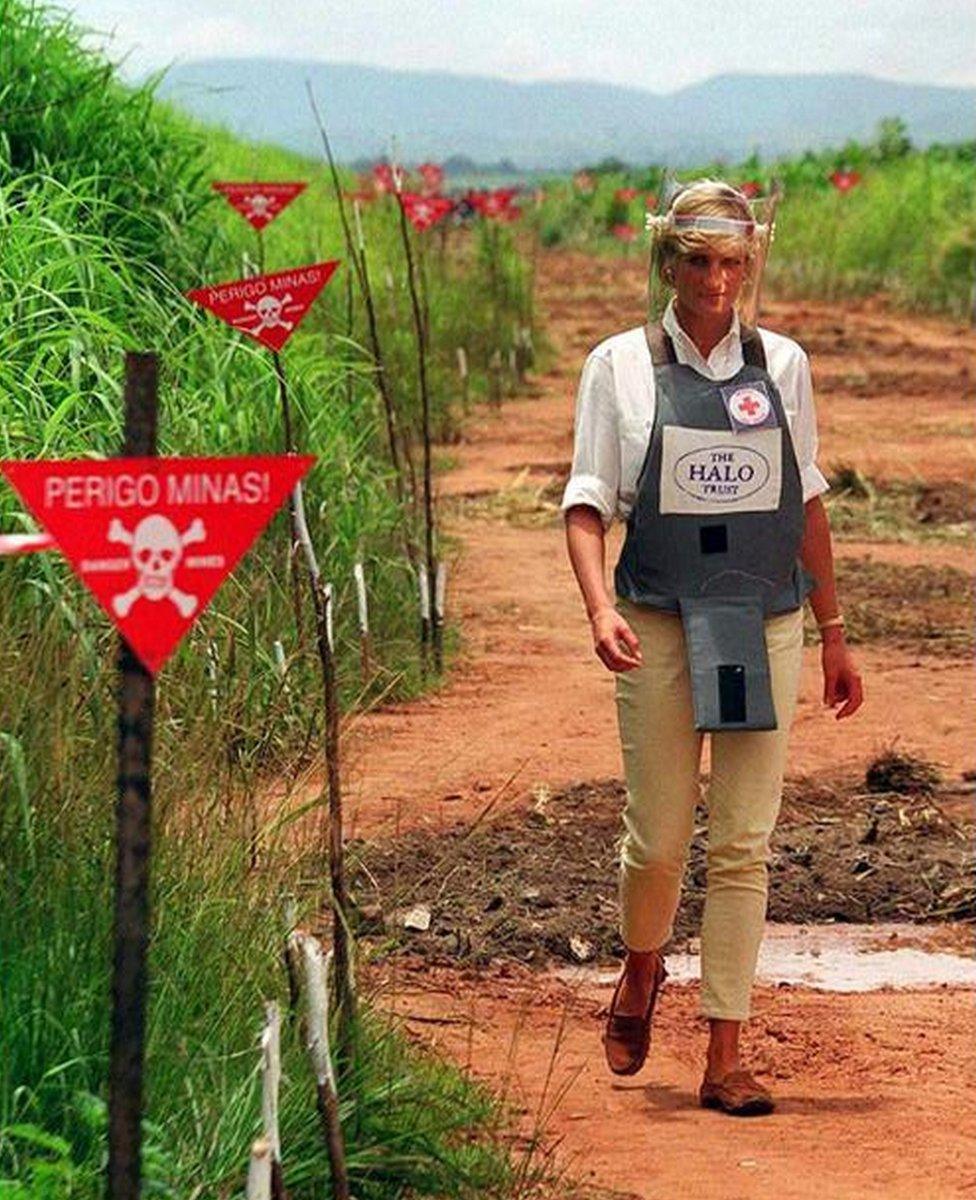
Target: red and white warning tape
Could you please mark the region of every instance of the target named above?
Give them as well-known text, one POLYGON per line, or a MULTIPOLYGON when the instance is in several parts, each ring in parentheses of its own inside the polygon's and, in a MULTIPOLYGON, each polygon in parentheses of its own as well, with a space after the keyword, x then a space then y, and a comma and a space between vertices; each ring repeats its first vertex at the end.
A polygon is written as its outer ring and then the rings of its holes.
POLYGON ((55 542, 51 535, 44 533, 34 533, 32 534, 0 534, 0 556, 9 556, 36 552, 55 548, 55 542))

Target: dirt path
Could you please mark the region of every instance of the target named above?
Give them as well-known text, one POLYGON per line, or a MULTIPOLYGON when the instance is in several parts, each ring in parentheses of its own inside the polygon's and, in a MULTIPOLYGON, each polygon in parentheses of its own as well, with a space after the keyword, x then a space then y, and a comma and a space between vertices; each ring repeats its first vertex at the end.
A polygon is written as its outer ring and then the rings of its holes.
MULTIPOLYGON (((448 617, 461 623, 464 651, 444 689, 428 698, 354 718, 347 732, 345 760, 350 763, 346 794, 350 834, 364 836, 391 828, 473 818, 493 796, 500 807, 525 802, 534 790, 620 774, 613 677, 595 658, 578 588, 567 557, 562 520, 533 496, 540 491, 557 505, 572 455, 574 397, 579 368, 588 349, 605 335, 641 321, 643 274, 636 263, 595 261, 582 255, 556 254, 540 258, 541 301, 556 352, 554 369, 536 379, 532 395, 472 416, 463 442, 451 450, 458 466, 439 480, 440 496, 459 500, 444 526, 464 547, 449 573, 448 617), (529 515, 513 525, 501 515, 519 508, 529 515)), ((971 734, 975 707, 970 664, 868 644, 857 649, 869 701, 855 719, 840 724, 822 707, 818 649, 808 646, 788 772, 794 775, 860 770, 890 741, 937 761, 950 776, 976 766, 971 734)), ((903 364, 908 387, 922 364, 935 360, 957 384, 976 350, 975 335, 941 323, 879 317, 872 304, 838 308, 771 304, 767 324, 823 346, 820 357, 833 377, 864 367, 864 354, 828 353, 825 332, 843 323, 835 341, 875 346, 889 409, 902 404, 893 364, 903 362, 909 332, 915 348, 903 364), (927 359, 916 348, 923 335, 933 340, 927 359)), ((869 453, 875 469, 901 479, 902 444, 886 425, 859 426, 858 440, 843 441, 836 427, 866 402, 857 396, 820 391, 817 396, 823 467, 841 458, 860 466, 869 453)), ((958 431, 929 446, 934 480, 972 479, 972 405, 960 390, 939 398, 947 411, 960 410, 958 431)), ((880 562, 975 567, 971 545, 838 544, 838 556, 859 555, 880 562)), ((608 574, 619 553, 624 528, 615 521, 608 538, 608 574)))
POLYGON ((841 994, 756 986, 744 1047, 750 1063, 778 1098, 778 1111, 766 1118, 738 1119, 698 1108, 696 1097, 707 1038, 705 1024, 697 1014, 697 987, 665 985, 656 1013, 648 1062, 636 1077, 617 1077, 608 1072, 598 1040, 612 986, 572 986, 505 965, 490 975, 421 966, 414 972, 401 965, 397 981, 376 975, 370 986, 416 1040, 445 1054, 509 1098, 521 1112, 523 1138, 542 1125, 547 1132, 537 1157, 597 1190, 583 1194, 621 1200, 921 1200, 971 1197, 976 1191, 976 1118, 969 1100, 976 1077, 973 1067, 973 991, 954 990, 841 994))
MULTIPOLYGON (((696 1013, 697 986, 670 984, 661 1002, 649 1062, 637 1078, 615 1078, 605 1066, 599 1035, 611 987, 590 982, 576 986, 515 964, 495 962, 490 973, 396 959, 366 969, 366 983, 381 1005, 403 1017, 409 1036, 441 1050, 514 1099, 522 1111, 522 1134, 529 1137, 541 1110, 547 1131, 540 1153, 592 1187, 586 1195, 737 1200, 741 1197, 932 1198, 976 1195, 972 1157, 962 1149, 976 1134, 969 1097, 974 1080, 973 993, 963 989, 847 995, 758 986, 746 1052, 780 1098, 779 1113, 750 1123, 699 1110, 695 1097, 707 1031, 696 1013)), ((565 551, 562 521, 554 510, 571 458, 575 383, 584 354, 599 338, 641 320, 643 273, 640 265, 553 252, 540 259, 541 300, 556 351, 555 368, 535 380, 533 395, 472 417, 463 443, 451 450, 459 465, 439 481, 449 531, 464 548, 449 572, 448 617, 461 625, 464 652, 439 694, 352 719, 345 731, 347 833, 372 838, 412 826, 440 827, 474 819, 485 806, 525 807, 544 790, 620 775, 613 678, 594 657, 582 605, 565 551)), ((972 410, 963 392, 975 338, 946 324, 889 317, 870 304, 838 308, 772 304, 764 321, 808 344, 814 361, 824 465, 844 460, 879 478, 970 479, 973 465, 972 410)), ((957 775, 974 765, 972 665, 949 657, 931 658, 874 643, 858 649, 869 701, 855 720, 839 724, 821 707, 817 648, 808 648, 789 769, 790 775, 863 771, 868 761, 894 738, 957 775)), ((971 554, 955 547, 849 544, 838 553, 901 565, 972 567, 971 554)), ((622 531, 617 523, 608 544, 608 572, 618 555, 622 531)))

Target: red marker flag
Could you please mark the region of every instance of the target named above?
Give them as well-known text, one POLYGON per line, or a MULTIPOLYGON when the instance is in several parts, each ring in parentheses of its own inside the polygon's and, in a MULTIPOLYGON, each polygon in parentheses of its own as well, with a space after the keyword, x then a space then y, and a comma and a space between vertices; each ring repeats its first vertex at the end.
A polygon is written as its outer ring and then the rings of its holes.
POLYGON ((835 171, 829 176, 829 180, 838 191, 843 192, 850 190, 860 182, 861 178, 860 174, 855 171, 835 171))
POLYGON ((428 197, 415 193, 403 193, 401 197, 406 216, 417 230, 424 231, 430 228, 450 212, 454 206, 453 202, 445 197, 433 196, 428 197))
POLYGON ((614 193, 614 198, 618 201, 625 203, 629 203, 636 199, 639 194, 639 189, 631 187, 618 188, 614 193))
POLYGON ((329 260, 285 271, 207 286, 186 293, 188 298, 208 309, 229 324, 276 351, 281 349, 339 265, 339 260, 329 260))
POLYGON ((637 236, 637 230, 633 225, 622 223, 613 225, 611 232, 616 239, 626 242, 633 242, 637 236))
POLYGON ((303 182, 275 183, 238 183, 217 181, 212 183, 213 190, 222 193, 233 207, 257 230, 263 229, 308 186, 303 182))
POLYGON ((484 217, 510 220, 518 218, 521 214, 521 209, 511 204, 518 190, 514 188, 500 188, 492 191, 482 192, 472 191, 468 193, 468 199, 471 205, 484 217))
POLYGON ((316 460, 311 456, 286 455, 227 458, 121 458, 109 460, 11 461, 0 463, 0 468, 32 514, 47 528, 76 573, 149 671, 158 671, 293 488, 316 460))
POLYGON ((431 194, 439 192, 443 184, 444 172, 441 166, 432 162, 424 162, 417 167, 417 171, 422 180, 424 193, 431 194))
POLYGON ((25 554, 57 548, 53 538, 48 533, 33 533, 31 534, 0 534, 0 557, 25 554))
POLYGON ((752 180, 748 180, 738 184, 738 190, 748 199, 756 198, 762 194, 762 186, 758 181, 752 180))
POLYGON ((389 164, 379 163, 372 168, 372 182, 377 193, 392 193, 396 191, 396 184, 393 169, 389 164))

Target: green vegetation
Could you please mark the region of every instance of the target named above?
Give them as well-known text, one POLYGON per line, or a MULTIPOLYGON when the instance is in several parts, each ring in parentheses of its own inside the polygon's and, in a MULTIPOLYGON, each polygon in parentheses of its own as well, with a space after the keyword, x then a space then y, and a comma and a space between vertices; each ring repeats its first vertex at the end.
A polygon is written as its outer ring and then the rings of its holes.
MULTIPOLYGON (((676 174, 679 181, 709 175, 738 183, 755 182, 768 191, 774 178, 782 181, 784 196, 778 214, 775 243, 765 276, 770 290, 781 296, 835 297, 883 292, 896 306, 964 318, 969 313, 976 270, 976 208, 973 188, 976 142, 913 150, 902 122, 893 118, 880 122, 875 140, 867 146, 851 141, 840 149, 763 163, 756 154, 740 164, 716 162, 676 174), (857 171, 861 180, 847 192, 838 191, 829 178, 837 170, 857 171)), ((660 194, 664 171, 659 165, 636 171, 611 162, 588 171, 596 186, 588 193, 567 180, 545 186, 546 199, 536 219, 544 244, 568 243, 605 252, 642 253, 645 194, 660 194), (610 236, 613 226, 627 221, 639 231, 636 246, 623 246, 610 236), (622 201, 618 193, 627 187, 639 191, 632 200, 622 201)))
POLYGON ((946 481, 929 484, 916 481, 878 481, 865 476, 852 464, 835 464, 828 474, 830 490, 825 497, 834 536, 841 540, 878 541, 912 543, 935 542, 966 544, 971 540, 976 504, 973 486, 963 481, 946 481))
MULTIPOLYGON (((269 452, 284 446, 271 356, 183 299, 189 287, 241 276, 258 258, 255 234, 208 185, 213 178, 307 178, 310 188, 265 234, 268 270, 345 255, 335 204, 322 166, 195 127, 153 102, 151 88, 124 90, 104 64, 82 52, 70 23, 30 0, 0 0, 0 247, 0 457, 112 455, 120 447, 123 351, 154 348, 162 359, 161 451, 180 454, 269 452)), ((295 774, 321 743, 321 686, 308 627, 300 638, 292 611, 284 519, 280 516, 224 587, 161 676, 157 706, 154 787, 153 913, 147 1114, 147 1196, 240 1196, 249 1145, 259 1128, 257 1045, 263 997, 284 997, 282 897, 293 895, 302 919, 324 908, 328 877, 322 850, 303 823, 295 774), (281 776, 287 794, 270 798, 265 781, 281 776)), ((87 1198, 103 1193, 113 846, 115 633, 56 555, 0 563, 0 679, 0 1195, 87 1198)), ((415 582, 401 547, 405 529, 417 538, 420 516, 397 505, 362 303, 348 288, 345 262, 284 352, 301 448, 319 456, 306 490, 312 537, 335 592, 338 683, 344 709, 418 691, 415 582), (374 672, 361 679, 352 563, 363 560, 369 593, 374 672)), ((494 1194, 513 1169, 488 1135, 502 1113, 483 1091, 440 1064, 427 1064, 367 1013, 359 1075, 343 1106, 349 1169, 358 1196, 494 1194)), ((459 419, 456 349, 466 347, 474 399, 488 392, 488 364, 497 349, 505 362, 517 328, 532 324, 531 277, 509 229, 426 236, 434 435, 450 439, 459 419)), ((365 210, 364 221, 382 341, 396 405, 419 465, 417 367, 397 209, 389 199, 365 210)), ((296 1027, 286 1037, 282 1113, 286 1179, 293 1199, 320 1195, 328 1174, 309 1075, 296 1027)), ((29 528, 11 490, 0 488, 0 529, 29 528)))

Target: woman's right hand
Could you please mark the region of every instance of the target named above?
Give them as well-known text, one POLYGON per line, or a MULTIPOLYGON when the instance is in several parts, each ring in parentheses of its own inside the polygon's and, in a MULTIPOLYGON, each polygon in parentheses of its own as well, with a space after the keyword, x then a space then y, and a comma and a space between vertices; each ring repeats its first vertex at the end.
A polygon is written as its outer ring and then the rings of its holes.
POLYGON ((638 639, 624 617, 613 606, 607 606, 596 611, 591 618, 591 627, 593 634, 595 651, 603 663, 612 671, 622 671, 631 670, 642 665, 642 655, 638 639))

